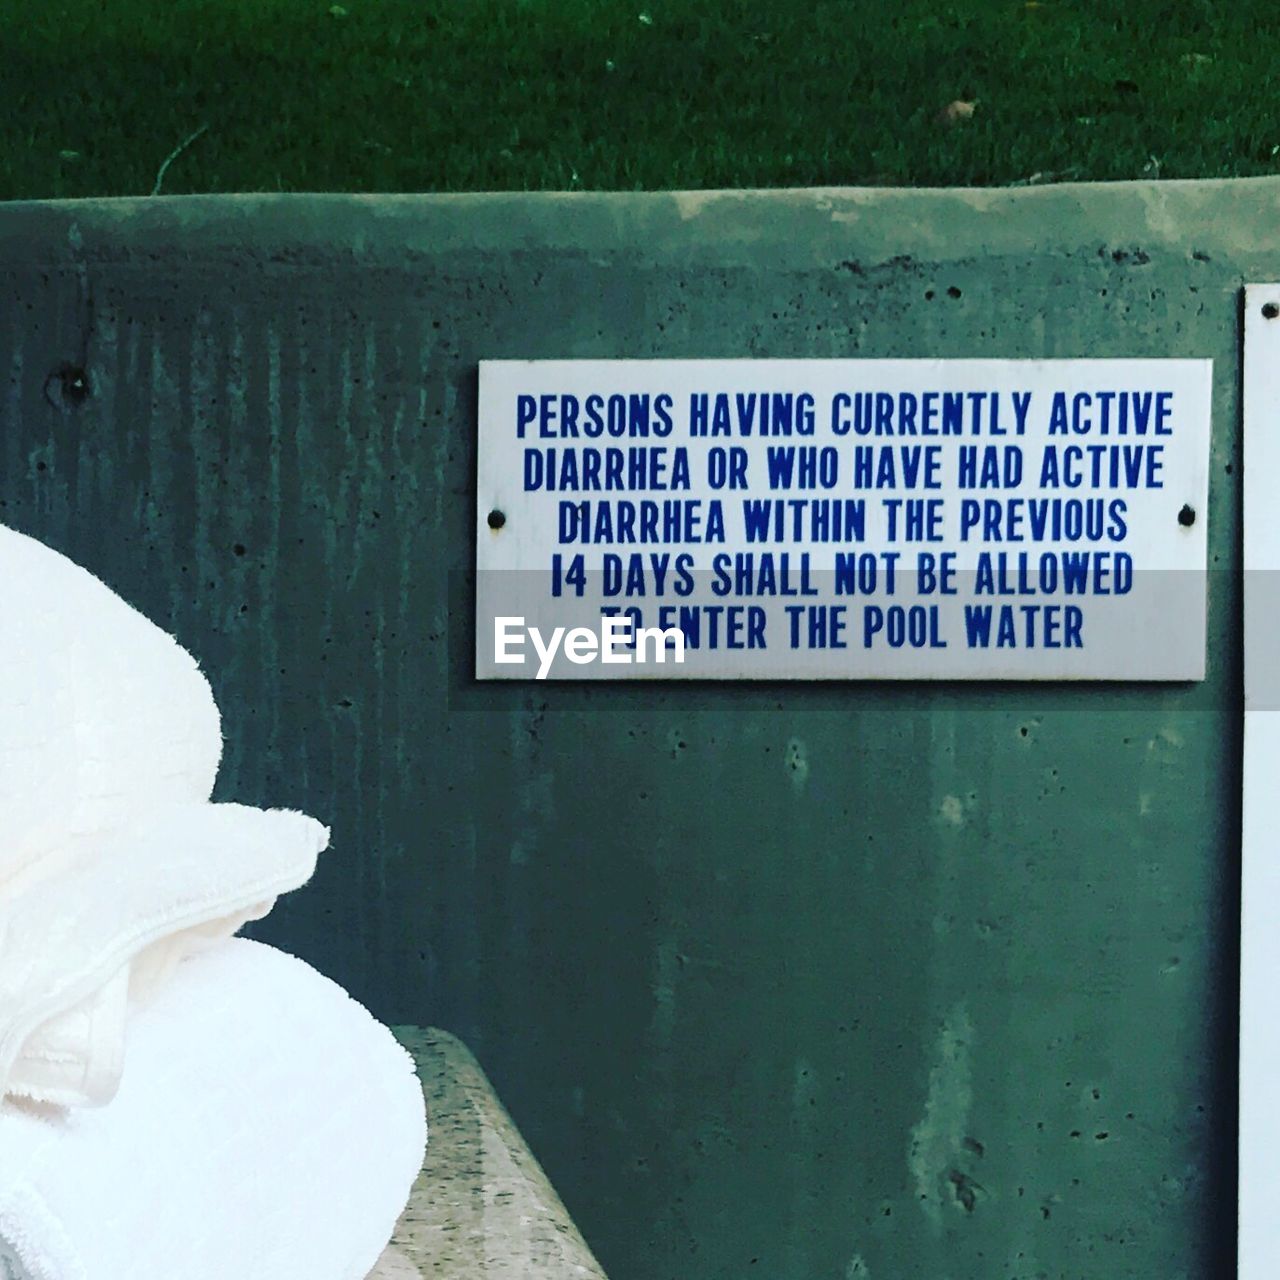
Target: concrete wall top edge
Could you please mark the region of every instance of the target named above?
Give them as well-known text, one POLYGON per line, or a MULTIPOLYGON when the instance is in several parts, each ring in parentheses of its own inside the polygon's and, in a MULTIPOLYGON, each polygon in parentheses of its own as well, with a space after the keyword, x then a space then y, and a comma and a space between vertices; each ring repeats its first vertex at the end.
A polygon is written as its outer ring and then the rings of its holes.
POLYGON ((1137 264, 1154 253, 1226 261, 1242 277, 1280 250, 1280 178, 1050 185, 1039 187, 964 189, 849 188, 635 193, 256 194, 17 202, 0 206, 0 261, 73 265, 124 258, 160 264, 174 255, 190 265, 201 260, 405 267, 416 258, 524 250, 561 251, 600 259, 643 258, 650 266, 741 266, 806 269, 825 263, 860 275, 916 256, 939 262, 1077 251, 1085 245, 1128 250, 1137 264))

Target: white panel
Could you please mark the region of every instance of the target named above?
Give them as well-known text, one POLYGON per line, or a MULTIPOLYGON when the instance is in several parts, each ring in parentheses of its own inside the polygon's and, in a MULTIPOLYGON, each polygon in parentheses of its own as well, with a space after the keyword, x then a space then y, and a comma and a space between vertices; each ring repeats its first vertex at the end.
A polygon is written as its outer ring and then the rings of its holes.
POLYGON ((1243 423, 1244 451, 1245 685, 1246 703, 1243 778, 1242 962, 1240 1032, 1240 1205, 1239 1276, 1242 1280, 1273 1280, 1280 1263, 1280 1032, 1280 824, 1277 820, 1276 796, 1280 781, 1280 653, 1278 645, 1280 562, 1280 284, 1258 284, 1246 288, 1243 423))

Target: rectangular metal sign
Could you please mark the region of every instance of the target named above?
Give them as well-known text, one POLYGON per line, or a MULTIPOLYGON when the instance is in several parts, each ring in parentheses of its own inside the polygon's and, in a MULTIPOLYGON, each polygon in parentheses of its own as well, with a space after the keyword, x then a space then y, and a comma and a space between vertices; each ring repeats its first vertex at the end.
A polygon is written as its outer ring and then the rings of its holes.
POLYGON ((1205 674, 1207 480, 1212 368, 1210 360, 849 360, 485 361, 480 366, 478 465, 476 671, 478 678, 991 679, 1194 680, 1205 674))

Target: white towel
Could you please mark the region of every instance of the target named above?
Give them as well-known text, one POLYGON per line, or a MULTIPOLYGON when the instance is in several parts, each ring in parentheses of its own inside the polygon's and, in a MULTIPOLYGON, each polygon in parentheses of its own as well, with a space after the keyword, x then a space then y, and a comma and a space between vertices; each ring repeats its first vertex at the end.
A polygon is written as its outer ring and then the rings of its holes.
POLYGON ((210 798, 221 754, 220 718, 210 687, 189 653, 84 568, 39 542, 0 525, 0 597, 5 603, 0 635, 0 885, 27 864, 78 837, 116 828, 151 806, 168 801, 204 801, 210 798))
POLYGON ((102 1105, 114 1095, 122 1074, 126 1020, 130 1007, 151 996, 185 954, 231 936, 245 921, 266 915, 278 895, 306 882, 329 835, 323 826, 304 815, 223 804, 167 805, 151 811, 143 818, 70 854, 47 857, 0 892, 0 1082, 7 1093, 61 1106, 102 1105))
POLYGON ((363 1280, 388 1241, 419 1169, 426 1140, 423 1096, 406 1051, 347 994, 300 961, 260 944, 234 938, 184 961, 160 994, 131 1020, 127 1067, 118 1095, 105 1108, 39 1113, 10 1102, 0 1106, 0 1278, 8 1265, 12 1280, 363 1280))
POLYGON ((269 912, 276 896, 307 881, 329 836, 321 825, 300 815, 208 804, 221 754, 220 718, 209 685, 188 653, 87 571, 40 543, 0 525, 0 596, 6 603, 0 630, 0 1093, 65 1105, 99 1105, 111 1098, 119 1082, 127 1011, 193 946, 232 934, 240 924, 269 912))

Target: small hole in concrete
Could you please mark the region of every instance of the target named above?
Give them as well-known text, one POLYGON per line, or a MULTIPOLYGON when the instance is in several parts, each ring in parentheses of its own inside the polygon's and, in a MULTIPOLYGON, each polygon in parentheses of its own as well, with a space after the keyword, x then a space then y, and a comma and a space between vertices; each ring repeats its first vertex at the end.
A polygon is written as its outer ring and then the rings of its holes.
POLYGON ((77 405, 82 404, 92 392, 87 375, 83 369, 75 366, 64 366, 59 372, 63 397, 72 404, 77 405))
POLYGON ((494 509, 488 514, 487 521, 489 528, 495 530, 501 529, 506 523, 506 515, 500 510, 494 509))
POLYGON ((65 363, 52 370, 46 379, 44 385, 44 394, 47 401, 54 407, 64 412, 77 408, 88 398, 92 390, 87 374, 82 368, 65 363))

